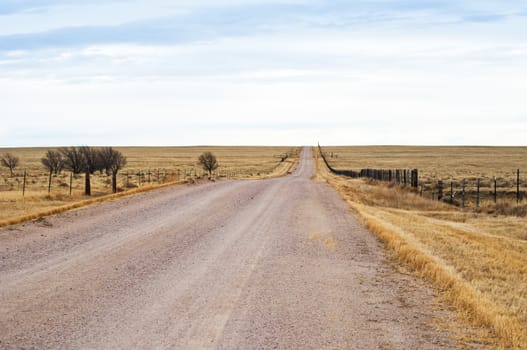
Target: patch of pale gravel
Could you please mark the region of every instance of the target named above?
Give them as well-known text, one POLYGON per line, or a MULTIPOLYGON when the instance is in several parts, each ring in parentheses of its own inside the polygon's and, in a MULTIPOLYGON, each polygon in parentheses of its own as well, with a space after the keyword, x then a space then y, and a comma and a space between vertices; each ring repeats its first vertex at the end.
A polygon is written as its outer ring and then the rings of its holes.
POLYGON ((381 244, 355 220, 335 191, 327 185, 310 181, 313 169, 310 149, 305 149, 301 163, 292 176, 262 181, 238 181, 165 189, 57 216, 40 222, 0 231, 0 348, 76 348, 119 349, 142 348, 191 349, 442 349, 455 347, 448 333, 434 328, 434 318, 442 316, 432 309, 431 290, 414 278, 397 272, 385 259, 381 244))

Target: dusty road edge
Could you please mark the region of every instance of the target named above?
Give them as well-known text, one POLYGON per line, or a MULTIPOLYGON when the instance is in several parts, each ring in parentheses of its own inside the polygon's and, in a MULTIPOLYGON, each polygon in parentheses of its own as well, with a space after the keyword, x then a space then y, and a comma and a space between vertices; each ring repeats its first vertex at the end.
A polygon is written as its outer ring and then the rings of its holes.
POLYGON ((153 185, 149 185, 134 189, 113 194, 104 195, 99 197, 84 200, 57 207, 52 209, 32 213, 3 220, 0 221, 0 228, 21 224, 44 217, 55 215, 69 211, 86 207, 91 205, 98 204, 131 196, 146 192, 186 183, 183 181, 176 181, 163 184, 153 185))
POLYGON ((353 201, 344 193, 338 181, 341 177, 331 174, 314 149, 313 153, 315 158, 316 166, 316 174, 313 180, 326 182, 334 188, 347 203, 350 209, 365 226, 378 237, 388 250, 394 254, 396 259, 415 274, 433 286, 441 295, 439 297, 455 309, 457 318, 468 327, 472 327, 472 333, 478 333, 473 327, 482 327, 488 332, 492 333, 493 337, 489 339, 488 335, 479 335, 474 334, 467 337, 458 329, 456 335, 459 339, 464 338, 472 343, 487 343, 492 340, 494 346, 500 349, 527 349, 527 339, 521 323, 517 319, 508 317, 499 313, 495 306, 480 293, 463 280, 454 274, 426 253, 397 233, 395 229, 378 222, 374 217, 361 210, 361 205, 353 201), (484 322, 475 322, 475 318, 484 322))

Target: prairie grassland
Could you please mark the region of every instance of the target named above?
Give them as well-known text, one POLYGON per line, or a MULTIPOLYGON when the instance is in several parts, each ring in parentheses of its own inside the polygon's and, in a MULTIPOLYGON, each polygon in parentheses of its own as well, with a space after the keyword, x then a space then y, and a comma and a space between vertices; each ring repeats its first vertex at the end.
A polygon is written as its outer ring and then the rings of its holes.
MULTIPOLYGON (((463 210, 453 206, 424 198, 406 189, 389 184, 363 179, 351 179, 330 174, 324 164, 318 160, 318 177, 328 182, 338 190, 368 227, 380 238, 399 260, 437 287, 449 303, 455 307, 464 320, 477 327, 481 327, 483 338, 485 328, 492 335, 485 338, 498 348, 527 349, 527 220, 521 217, 495 215, 463 210)), ((389 165, 380 161, 371 165, 380 167, 389 165)), ((393 167, 399 167, 394 155, 391 161, 393 167)), ((342 161, 341 166, 349 166, 342 161)))
MULTIPOLYGON (((219 167, 215 174, 215 178, 238 178, 253 179, 285 175, 298 159, 299 148, 287 147, 115 147, 127 157, 128 164, 118 175, 118 186, 120 191, 135 192, 139 189, 146 190, 168 183, 174 183, 198 180, 206 175, 197 162, 199 155, 206 151, 211 151, 218 159, 219 167), (288 154, 288 158, 283 163, 279 157, 283 154, 288 154)), ((7 168, 0 168, 0 225, 23 221, 23 217, 32 217, 39 213, 53 212, 58 208, 64 206, 68 207, 75 203, 82 202, 90 198, 83 195, 84 183, 84 175, 72 176, 67 171, 52 177, 51 193, 48 193, 48 174, 45 168, 41 165, 40 160, 49 148, 14 148, 10 149, 0 149, 0 155, 8 152, 20 158, 20 165, 15 171, 15 175, 11 177, 7 168), (24 169, 27 173, 25 196, 22 195, 24 169), (70 197, 70 180, 72 185, 72 189, 70 197)), ((111 192, 111 179, 105 174, 96 173, 92 177, 92 197, 108 196, 111 192)))
POLYGON ((365 168, 380 168, 384 169, 407 168, 419 168, 420 183, 423 188, 424 195, 431 198, 433 193, 437 192, 437 181, 442 180, 445 186, 444 191, 446 196, 450 194, 450 181, 454 182, 454 191, 458 193, 457 201, 461 190, 461 183, 464 178, 467 182, 466 205, 475 207, 475 197, 477 178, 481 179, 481 204, 493 204, 493 177, 497 177, 498 200, 505 201, 515 200, 516 190, 516 175, 517 169, 521 169, 521 191, 526 199, 527 183, 527 147, 465 147, 461 146, 449 147, 380 146, 342 146, 340 147, 323 147, 323 151, 329 156, 328 160, 332 166, 338 169, 346 169, 353 170, 365 168))

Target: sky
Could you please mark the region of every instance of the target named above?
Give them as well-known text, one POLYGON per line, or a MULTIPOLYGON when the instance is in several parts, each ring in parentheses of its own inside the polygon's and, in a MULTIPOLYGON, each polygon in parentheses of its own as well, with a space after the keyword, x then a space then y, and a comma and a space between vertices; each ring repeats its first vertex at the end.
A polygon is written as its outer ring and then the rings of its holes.
POLYGON ((0 147, 90 145, 174 145, 342 145, 527 145, 527 2, 523 0, 402 0, 134 0, 1 0, 0 5, 0 147))

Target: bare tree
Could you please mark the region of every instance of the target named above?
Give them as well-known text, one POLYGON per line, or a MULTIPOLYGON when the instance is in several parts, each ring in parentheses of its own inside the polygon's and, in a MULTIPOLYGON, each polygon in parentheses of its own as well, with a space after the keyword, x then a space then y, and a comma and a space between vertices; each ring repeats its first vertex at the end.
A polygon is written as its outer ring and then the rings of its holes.
POLYGON ((85 167, 84 166, 84 158, 80 147, 68 147, 66 148, 61 148, 60 153, 62 154, 65 168, 71 171, 75 174, 79 174, 83 172, 85 167))
POLYGON ((198 160, 199 162, 202 166, 204 170, 208 171, 209 175, 209 178, 212 174, 212 171, 216 170, 218 167, 218 163, 216 157, 210 152, 205 152, 199 156, 198 160))
POLYGON ((19 162, 19 158, 9 153, 6 153, 0 158, 0 162, 2 166, 9 168, 11 177, 13 176, 13 170, 18 166, 19 162))
POLYGON ((50 172, 51 173, 55 173, 55 175, 59 174, 62 170, 64 167, 64 160, 61 153, 57 151, 50 150, 49 149, 43 158, 41 158, 41 162, 50 172))
POLYGON ((99 152, 97 149, 87 146, 83 146, 79 148, 79 151, 82 156, 82 162, 83 168, 85 175, 85 195, 90 196, 91 194, 91 186, 90 175, 94 173, 95 171, 99 169, 100 164, 99 157, 99 152))
POLYGON ((127 160, 120 151, 115 150, 111 147, 106 147, 99 150, 99 155, 102 169, 106 170, 107 174, 112 176, 112 189, 113 193, 117 193, 117 175, 119 171, 127 164, 127 160))
POLYGON ((45 156, 41 159, 41 163, 49 170, 48 189, 48 194, 51 190, 51 181, 53 173, 58 174, 62 169, 64 165, 64 161, 63 160, 62 155, 59 151, 48 150, 45 156))

